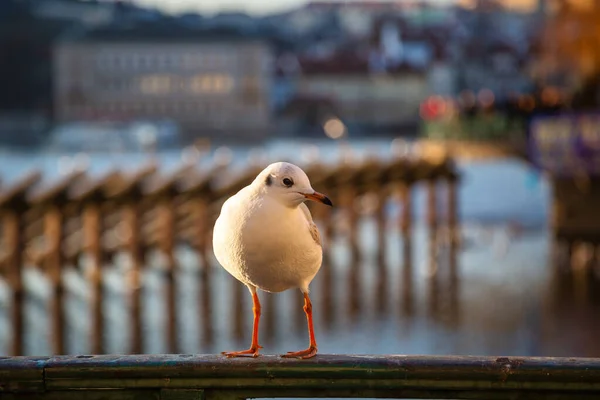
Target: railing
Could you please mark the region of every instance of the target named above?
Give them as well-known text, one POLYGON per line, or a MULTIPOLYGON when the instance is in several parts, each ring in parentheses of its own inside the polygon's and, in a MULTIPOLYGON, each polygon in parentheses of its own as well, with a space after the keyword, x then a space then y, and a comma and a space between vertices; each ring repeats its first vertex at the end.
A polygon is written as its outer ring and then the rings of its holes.
POLYGON ((268 397, 361 398, 496 399, 591 399, 600 397, 600 359, 568 358, 531 358, 440 356, 375 356, 321 355, 309 360, 291 360, 268 355, 258 358, 228 359, 221 356, 165 355, 143 355, 131 356, 106 355, 102 356, 21 357, 0 359, 0 399, 105 399, 218 400, 268 397))

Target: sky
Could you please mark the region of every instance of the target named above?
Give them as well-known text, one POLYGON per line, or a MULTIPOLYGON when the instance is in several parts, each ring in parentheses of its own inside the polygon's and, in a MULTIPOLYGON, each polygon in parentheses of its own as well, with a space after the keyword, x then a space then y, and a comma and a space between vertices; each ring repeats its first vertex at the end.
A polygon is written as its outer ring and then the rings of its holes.
MULTIPOLYGON (((210 14, 225 11, 242 11, 256 15, 262 15, 294 8, 304 4, 309 0, 132 0, 138 5, 160 9, 162 11, 173 14, 179 14, 185 12, 196 12, 204 14, 210 14)), ((433 0, 434 2, 447 3, 453 0, 433 0)))
POLYGON ((138 5, 156 8, 168 13, 178 14, 185 12, 196 12, 204 14, 226 11, 244 11, 253 14, 266 14, 276 12, 293 8, 306 3, 306 0, 132 0, 138 5))

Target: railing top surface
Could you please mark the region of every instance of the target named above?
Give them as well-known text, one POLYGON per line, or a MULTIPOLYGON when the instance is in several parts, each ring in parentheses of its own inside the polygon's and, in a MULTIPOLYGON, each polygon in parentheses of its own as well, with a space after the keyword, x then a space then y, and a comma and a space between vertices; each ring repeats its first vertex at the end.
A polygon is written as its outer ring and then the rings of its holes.
POLYGON ((259 390, 282 388, 302 390, 326 390, 334 395, 335 390, 359 389, 396 390, 410 388, 417 390, 497 390, 591 392, 600 394, 600 359, 586 358, 535 358, 513 357, 437 356, 417 356, 321 355, 309 360, 284 359, 277 356, 262 356, 258 358, 227 358, 216 355, 119 355, 32 357, 8 357, 0 359, 0 391, 20 391, 101 389, 127 389, 194 388, 222 390, 238 389, 259 390))
POLYGON ((121 175, 122 180, 106 191, 107 197, 115 197, 132 192, 135 192, 143 181, 153 176, 159 169, 158 165, 154 162, 150 162, 150 163, 143 165, 137 169, 121 175))
MULTIPOLYGON (((0 187, 0 208, 33 206, 67 201, 83 201, 91 199, 130 200, 143 195, 177 194, 208 194, 213 201, 238 190, 251 182, 264 166, 255 164, 240 166, 216 164, 201 168, 195 164, 185 163, 169 173, 161 172, 157 160, 152 160, 131 171, 122 171, 114 170, 100 177, 90 175, 89 171, 79 170, 64 176, 47 180, 40 171, 34 171, 7 185, 0 187)), ((449 179, 459 174, 450 159, 433 160, 400 158, 392 160, 369 159, 359 162, 342 162, 334 165, 310 164, 304 166, 315 186, 325 186, 334 192, 336 188, 355 185, 360 193, 375 185, 403 181, 407 183, 431 179, 449 179)))
POLYGON ((42 174, 39 170, 35 170, 27 173, 12 184, 3 186, 2 190, 0 193, 0 206, 11 201, 16 197, 25 195, 25 194, 30 187, 38 182, 42 179, 42 174))
POLYGON ((95 179, 83 180, 78 181, 69 188, 69 197, 73 200, 83 200, 94 195, 95 194, 108 186, 112 182, 122 179, 120 170, 110 170, 99 177, 95 179))
POLYGON ((28 200, 33 203, 41 203, 54 200, 59 196, 68 194, 70 186, 74 184, 85 176, 85 171, 75 171, 65 176, 52 181, 43 182, 39 185, 30 191, 28 200))
POLYGON ((195 173, 196 169, 195 165, 183 165, 175 170, 165 174, 154 176, 142 183, 142 192, 146 195, 155 195, 165 191, 174 190, 178 187, 179 181, 185 177, 195 173))

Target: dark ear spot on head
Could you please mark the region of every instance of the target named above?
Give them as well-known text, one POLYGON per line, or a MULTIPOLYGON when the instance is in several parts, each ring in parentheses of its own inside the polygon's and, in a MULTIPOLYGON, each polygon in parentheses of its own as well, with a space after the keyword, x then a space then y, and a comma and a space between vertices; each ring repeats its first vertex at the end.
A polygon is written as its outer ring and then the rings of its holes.
POLYGON ((267 186, 271 186, 272 185, 273 179, 271 175, 268 175, 265 181, 265 182, 267 186))

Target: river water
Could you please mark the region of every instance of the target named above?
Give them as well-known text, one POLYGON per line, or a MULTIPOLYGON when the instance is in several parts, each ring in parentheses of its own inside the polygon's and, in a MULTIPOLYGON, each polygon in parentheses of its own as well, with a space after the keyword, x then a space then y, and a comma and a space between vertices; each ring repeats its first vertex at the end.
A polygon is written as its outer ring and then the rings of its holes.
MULTIPOLYGON (((463 176, 459 192, 463 242, 458 261, 459 286, 451 290, 444 279, 444 263, 439 263, 440 277, 432 281, 429 268, 427 229, 423 223, 424 192, 419 187, 414 194, 415 222, 413 235, 412 282, 408 295, 403 280, 402 239, 394 223, 389 225, 384 265, 377 260, 374 222, 366 217, 360 224, 361 260, 353 260, 343 237, 328 244, 332 256, 311 286, 315 315, 315 329, 320 351, 324 353, 527 355, 560 356, 600 356, 598 312, 598 298, 592 284, 560 274, 554 266, 547 223, 550 193, 547 181, 522 163, 514 160, 460 161, 459 166, 463 176)), ((232 295, 241 286, 213 261, 214 271, 210 285, 212 338, 207 338, 198 306, 197 259, 188 249, 180 248, 179 253, 178 296, 180 351, 187 353, 211 353, 248 347, 251 329, 251 298, 243 288, 242 332, 236 332, 234 321, 239 312, 232 295)), ((99 154, 73 157, 61 154, 0 152, 0 177, 9 183, 28 170, 39 168, 50 178, 56 178, 76 162, 86 166, 93 175, 113 167, 133 169, 150 157, 143 154, 99 154)), ((263 352, 270 354, 305 348, 307 337, 300 293, 287 292, 280 294, 262 294, 264 323, 261 328, 263 352)), ((41 273, 29 268, 26 273, 28 290, 26 354, 50 355, 47 309, 49 285, 41 273)), ((129 332, 124 280, 127 264, 107 267, 107 353, 128 353, 129 332)), ((164 337, 164 289, 160 276, 161 258, 153 257, 144 277, 144 315, 145 353, 167 352, 164 337)), ((340 147, 330 142, 305 142, 273 141, 260 152, 247 148, 218 149, 216 155, 221 158, 231 157, 239 166, 250 156, 294 160, 301 156, 314 157, 333 163, 340 155, 340 147)), ((65 275, 69 292, 67 306, 68 353, 89 353, 89 323, 85 281, 71 269, 65 275)), ((355 158, 371 154, 386 158, 392 153, 389 140, 349 142, 355 158)), ((6 348, 11 336, 7 316, 9 293, 6 286, 0 286, 0 348, 6 348)), ((153 155, 165 169, 176 168, 183 158, 180 150, 153 155)), ((389 211, 393 217, 398 211, 392 206, 389 211)))

